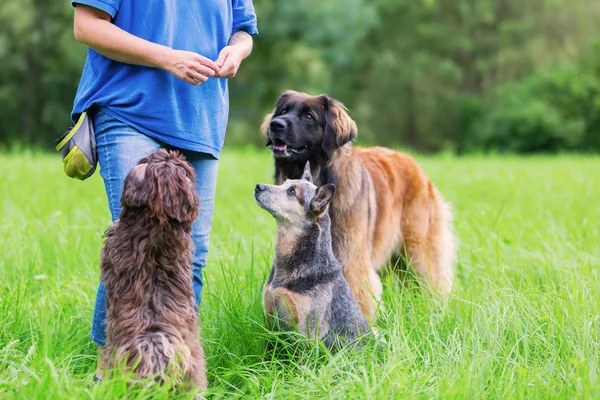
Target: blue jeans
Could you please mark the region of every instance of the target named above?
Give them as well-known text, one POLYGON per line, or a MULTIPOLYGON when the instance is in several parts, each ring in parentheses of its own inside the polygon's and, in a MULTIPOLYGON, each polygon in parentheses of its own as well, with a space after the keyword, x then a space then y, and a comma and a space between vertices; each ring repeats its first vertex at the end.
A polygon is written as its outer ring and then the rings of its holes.
MULTIPOLYGON (((167 149, 171 147, 143 134, 136 129, 114 118, 102 111, 98 111, 94 116, 93 122, 96 135, 98 158, 100 166, 100 173, 104 181, 109 207, 113 222, 119 217, 121 210, 120 200, 126 176, 139 160, 162 147, 167 149)), ((192 236, 195 246, 195 252, 193 260, 193 289, 197 304, 200 304, 202 286, 202 269, 205 267, 209 244, 209 237, 212 219, 218 164, 218 160, 212 156, 204 153, 193 152, 177 149, 183 154, 195 170, 197 181, 197 190, 200 201, 200 210, 198 218, 193 226, 192 236)), ((101 346, 105 345, 106 291, 104 284, 100 282, 97 294, 91 333, 91 339, 97 344, 101 346)))

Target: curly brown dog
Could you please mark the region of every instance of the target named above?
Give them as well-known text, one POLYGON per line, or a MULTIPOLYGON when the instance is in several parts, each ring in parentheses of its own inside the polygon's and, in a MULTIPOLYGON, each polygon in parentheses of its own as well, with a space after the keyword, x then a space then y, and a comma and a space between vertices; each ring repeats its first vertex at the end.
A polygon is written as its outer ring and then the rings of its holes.
POLYGON ((194 188, 195 174, 190 165, 177 153, 162 149, 140 160, 127 176, 121 201, 123 209, 118 220, 106 231, 101 256, 101 273, 107 289, 107 342, 104 352, 109 368, 122 365, 144 378, 150 377, 176 384, 186 382, 200 389, 206 388, 207 383, 203 350, 199 339, 198 312, 192 288, 192 265, 193 243, 191 237, 192 225, 198 214, 199 200, 194 188))
POLYGON ((315 96, 288 90, 278 100, 272 113, 267 115, 261 128, 262 134, 267 137, 267 146, 271 146, 275 164, 275 182, 280 185, 287 179, 300 179, 304 166, 309 160, 316 186, 334 183, 338 191, 330 206, 334 254, 344 267, 344 274, 366 318, 373 321, 382 290, 379 272, 392 258, 404 257, 424 281, 444 295, 449 293, 453 284, 456 247, 451 227, 452 214, 449 206, 412 157, 383 147, 353 148, 352 141, 357 137, 357 126, 340 102, 325 95, 315 96))

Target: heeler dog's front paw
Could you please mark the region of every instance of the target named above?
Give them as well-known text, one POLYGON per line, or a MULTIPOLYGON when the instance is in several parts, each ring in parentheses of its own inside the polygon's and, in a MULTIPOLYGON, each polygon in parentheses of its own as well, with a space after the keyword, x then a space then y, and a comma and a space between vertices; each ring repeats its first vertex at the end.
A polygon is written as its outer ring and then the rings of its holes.
POLYGON ((387 344, 388 343, 384 336, 380 334, 379 329, 375 327, 372 327, 371 329, 376 340, 385 344, 387 344))

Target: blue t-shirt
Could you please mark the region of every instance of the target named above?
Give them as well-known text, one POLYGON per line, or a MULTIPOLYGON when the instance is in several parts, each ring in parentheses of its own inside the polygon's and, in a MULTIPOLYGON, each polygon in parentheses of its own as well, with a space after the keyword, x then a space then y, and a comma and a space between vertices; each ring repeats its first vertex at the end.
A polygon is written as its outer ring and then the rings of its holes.
MULTIPOLYGON (((178 148, 207 153, 218 158, 223 144, 227 123, 229 107, 227 79, 213 77, 197 86, 189 84, 160 69, 121 63, 107 58, 89 48, 88 54, 74 103, 71 119, 75 120, 79 114, 95 106, 103 109, 106 113, 152 137, 178 148)), ((251 34, 257 34, 256 16, 251 0, 73 0, 73 4, 85 4, 109 13, 115 25, 138 37, 179 50, 193 51, 214 61, 235 31, 243 30, 251 34)))

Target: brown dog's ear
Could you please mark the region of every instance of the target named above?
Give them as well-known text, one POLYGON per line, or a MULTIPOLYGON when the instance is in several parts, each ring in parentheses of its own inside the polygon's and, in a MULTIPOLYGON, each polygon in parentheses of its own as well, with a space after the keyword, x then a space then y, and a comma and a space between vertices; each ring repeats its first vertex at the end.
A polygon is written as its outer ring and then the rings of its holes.
POLYGON ((168 165, 166 169, 169 172, 162 171, 157 177, 157 185, 158 191, 156 201, 151 201, 150 206, 159 220, 164 215, 165 219, 173 220, 183 223, 193 223, 197 218, 199 206, 199 199, 195 187, 195 173, 191 166, 185 161, 181 163, 168 165))
POLYGON ((312 183, 313 182, 311 170, 309 161, 307 161, 307 162, 304 169, 303 174, 301 179, 312 183))
POLYGON ((170 202, 172 206, 167 213, 169 217, 179 222, 186 223, 193 223, 197 219, 199 206, 199 199, 195 187, 195 176, 190 179, 183 169, 178 169, 178 176, 179 187, 177 191, 170 191, 170 202), (186 183, 192 181, 191 185, 186 183))
POLYGON ((345 106, 340 102, 323 94, 323 102, 325 109, 325 124, 324 133, 322 141, 322 148, 330 160, 335 151, 343 146, 347 143, 356 139, 357 135, 357 125, 350 117, 345 106))
POLYGON ((148 196, 149 194, 145 187, 144 182, 148 164, 141 163, 138 164, 130 171, 125 180, 123 193, 121 199, 121 205, 124 207, 141 207, 147 205, 148 201, 148 196))
POLYGON ((316 193, 310 203, 310 210, 319 217, 327 211, 327 207, 333 198, 336 188, 335 184, 330 183, 325 185, 318 188, 316 193))

